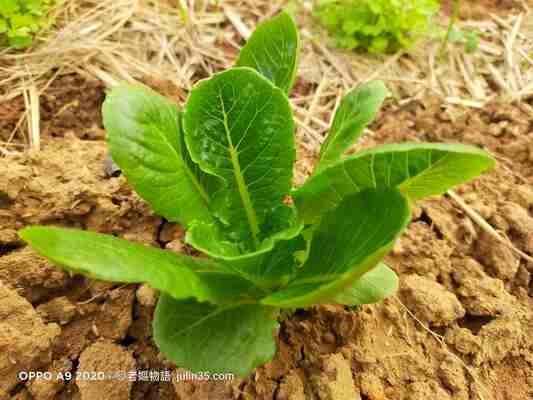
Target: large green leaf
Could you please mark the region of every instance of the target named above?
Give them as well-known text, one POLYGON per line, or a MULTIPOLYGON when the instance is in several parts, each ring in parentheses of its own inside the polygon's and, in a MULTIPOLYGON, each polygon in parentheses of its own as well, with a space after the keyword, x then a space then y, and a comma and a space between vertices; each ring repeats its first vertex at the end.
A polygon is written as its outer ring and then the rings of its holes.
POLYGON ((346 305, 353 306, 357 305, 377 303, 392 295, 397 291, 399 283, 398 277, 394 271, 384 264, 380 263, 357 280, 349 287, 335 297, 335 302, 346 305))
POLYGON ((236 65, 250 67, 256 70, 288 94, 294 82, 298 64, 299 50, 299 38, 297 29, 291 17, 286 12, 281 12, 280 14, 263 22, 258 26, 241 51, 236 65))
POLYGON ((295 252, 305 249, 305 242, 300 234, 303 228, 303 224, 295 222, 287 228, 276 233, 262 241, 258 249, 251 252, 243 252, 238 243, 229 242, 216 224, 195 223, 187 233, 186 241, 197 249, 215 259, 228 270, 237 273, 254 282, 259 286, 269 288, 285 283, 293 273, 296 266, 295 252))
POLYGON ((239 243, 228 240, 224 231, 218 224, 209 224, 198 222, 193 224, 187 233, 186 242, 216 260, 229 271, 236 273, 252 281, 257 285, 268 290, 281 286, 287 282, 301 263, 297 258, 297 254, 306 249, 306 242, 301 234, 304 226, 298 219, 294 208, 281 204, 270 216, 262 227, 263 238, 258 248, 253 251, 248 251, 239 243))
POLYGON ((164 97, 145 87, 128 85, 120 85, 112 90, 107 97, 103 107, 103 118, 107 133, 108 144, 113 160, 119 165, 129 182, 140 196, 147 201, 156 212, 171 221, 187 224, 194 220, 202 220, 208 222, 212 219, 208 209, 210 199, 206 187, 208 177, 196 168, 193 163, 186 160, 187 152, 184 148, 181 126, 181 115, 176 105, 164 97))
POLYGON ((177 300, 162 294, 156 309, 154 324, 154 339, 161 351, 178 366, 196 372, 206 371, 215 372, 232 372, 241 377, 247 376, 257 367, 270 360, 275 353, 274 331, 278 326, 274 309, 254 304, 219 306, 188 300, 177 300))
POLYGON ((341 101, 339 106, 336 111, 332 125, 325 142, 321 145, 320 160, 317 166, 318 171, 339 160, 347 149, 360 137, 366 127, 375 117, 385 99, 390 94, 383 81, 372 81, 361 85, 347 94, 341 101))
POLYGON ((176 298, 194 297, 200 301, 210 301, 216 303, 239 301, 260 296, 262 291, 237 275, 226 272, 217 263, 210 260, 195 258, 137 244, 111 236, 71 229, 37 226, 24 228, 19 234, 27 242, 39 253, 66 270, 84 274, 93 278, 116 282, 133 283, 147 282, 151 287, 158 289, 176 298))
POLYGON ((259 248, 261 234, 260 229, 269 215, 279 205, 290 190, 295 152, 293 133, 294 125, 287 97, 282 91, 252 69, 245 67, 239 67, 222 72, 197 84, 191 93, 186 106, 184 117, 185 139, 193 161, 199 164, 200 169, 223 179, 224 186, 212 194, 213 199, 212 208, 220 220, 226 225, 225 232, 232 241, 244 243, 251 250, 259 248))
POLYGON ((294 194, 295 203, 301 216, 306 222, 310 222, 321 216, 323 212, 336 207, 345 197, 367 188, 397 187, 407 196, 413 200, 444 193, 450 188, 473 178, 494 166, 494 161, 488 153, 476 147, 456 144, 405 143, 379 146, 349 157, 330 166, 310 178, 294 194))
POLYGON ((348 289, 352 284, 377 265, 382 258, 389 252, 398 236, 409 221, 409 201, 396 189, 368 189, 347 197, 333 210, 326 213, 313 233, 310 251, 307 261, 287 287, 272 294, 261 300, 263 304, 282 307, 303 307, 323 302, 335 301, 335 297, 341 292, 348 289))

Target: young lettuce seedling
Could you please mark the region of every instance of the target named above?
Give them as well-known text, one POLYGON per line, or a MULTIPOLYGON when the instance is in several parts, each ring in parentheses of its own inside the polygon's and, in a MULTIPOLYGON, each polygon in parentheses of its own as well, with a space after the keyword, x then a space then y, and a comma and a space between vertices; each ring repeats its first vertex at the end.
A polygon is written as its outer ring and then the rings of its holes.
POLYGON ((366 83, 348 94, 341 102, 321 152, 316 171, 299 189, 291 191, 295 153, 293 119, 288 97, 297 68, 299 41, 296 28, 289 15, 282 13, 260 25, 240 53, 236 66, 198 83, 191 92, 182 112, 174 103, 144 87, 124 85, 114 88, 104 103, 103 112, 111 155, 135 190, 160 215, 187 228, 186 242, 209 257, 197 258, 131 243, 114 237, 83 231, 41 226, 27 227, 20 232, 21 238, 60 267, 98 279, 128 283, 144 282, 161 291, 153 325, 155 341, 163 353, 179 366, 194 371, 232 372, 243 377, 273 357, 280 310, 326 303, 353 305, 377 302, 396 291, 399 278, 381 261, 409 222, 412 201, 443 193, 449 188, 473 178, 494 165, 493 159, 481 149, 462 145, 411 143, 379 146, 350 156, 343 156, 377 112, 388 93, 382 81, 366 83), (287 196, 292 196, 294 205, 288 205, 287 196))

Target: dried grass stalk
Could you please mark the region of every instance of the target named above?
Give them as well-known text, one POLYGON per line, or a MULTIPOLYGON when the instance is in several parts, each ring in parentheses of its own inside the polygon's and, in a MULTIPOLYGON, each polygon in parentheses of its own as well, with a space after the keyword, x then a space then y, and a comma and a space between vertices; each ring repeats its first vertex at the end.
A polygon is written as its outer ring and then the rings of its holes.
MULTIPOLYGON (((31 49, 22 53, 0 51, 0 104, 22 95, 28 87, 34 87, 42 95, 53 80, 61 75, 76 72, 88 77, 99 79, 110 87, 120 81, 154 83, 168 91, 176 93, 177 100, 184 101, 187 92, 197 80, 232 65, 242 44, 259 20, 275 14, 287 1, 247 0, 222 0, 215 3, 202 0, 67 0, 56 14, 56 29, 42 35, 31 49)), ((461 107, 479 107, 502 94, 513 100, 533 94, 533 19, 530 11, 504 18, 493 16, 488 21, 460 22, 457 28, 478 30, 481 38, 479 49, 468 55, 460 45, 449 44, 445 56, 439 56, 440 40, 421 41, 409 51, 387 56, 373 56, 335 49, 329 46, 325 33, 317 26, 310 12, 309 1, 304 1, 298 19, 302 35, 302 53, 299 77, 292 100, 296 110, 299 138, 302 146, 312 157, 316 154, 331 120, 331 114, 343 94, 357 84, 372 79, 384 79, 400 101, 437 95, 461 107)), ((26 135, 27 143, 36 125, 34 121, 26 135)))

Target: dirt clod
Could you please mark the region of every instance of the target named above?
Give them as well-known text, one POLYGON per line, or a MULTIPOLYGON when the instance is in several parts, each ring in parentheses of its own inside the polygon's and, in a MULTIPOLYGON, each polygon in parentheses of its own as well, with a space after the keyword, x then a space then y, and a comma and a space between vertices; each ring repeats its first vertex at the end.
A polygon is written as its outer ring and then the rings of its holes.
POLYGON ((506 281, 513 279, 517 272, 519 265, 519 260, 508 246, 495 240, 488 233, 482 233, 476 243, 477 258, 486 268, 490 275, 501 280, 506 281))
POLYGON ((401 236, 401 252, 394 253, 394 264, 399 272, 403 274, 411 274, 415 273, 430 279, 435 279, 440 275, 446 276, 448 272, 452 270, 450 259, 453 250, 449 242, 437 238, 433 229, 427 223, 420 221, 416 221, 410 225, 405 233, 401 236))
MULTIPOLYGON (((107 341, 98 341, 84 350, 79 359, 78 376, 84 376, 85 373, 90 377, 91 373, 98 372, 106 374, 113 374, 117 373, 135 371, 135 361, 131 353, 122 347, 107 341)), ((98 400, 102 399, 125 400, 129 399, 132 386, 132 382, 127 379, 106 379, 96 382, 89 379, 82 379, 75 382, 78 387, 81 395, 81 400, 98 400)))
POLYGON ((135 297, 135 289, 130 287, 118 288, 111 291, 109 297, 102 306, 100 312, 99 317, 96 322, 96 331, 97 335, 114 340, 121 340, 125 338, 132 321, 132 308, 135 297))
POLYGON ((461 398, 468 399, 467 384, 467 378, 465 374, 464 368, 456 358, 448 355, 440 364, 439 369, 439 375, 445 387, 454 392, 456 399, 461 398))
POLYGON ((465 311, 462 305, 454 294, 446 290, 441 284, 416 275, 409 275, 403 279, 401 287, 401 295, 406 305, 415 313, 418 318, 435 326, 441 326, 446 325, 464 316, 465 311))
POLYGON ((69 284, 70 280, 67 274, 59 270, 44 258, 40 257, 28 248, 25 248, 6 255, 0 258, 0 278, 4 284, 15 290, 22 296, 32 303, 43 299, 65 286, 69 284))
POLYGON ((8 194, 10 204, 7 209, 0 209, 0 228, 18 229, 28 224, 52 224, 78 228, 85 228, 95 231, 120 235, 135 241, 156 245, 157 231, 160 220, 138 196, 134 194, 123 177, 106 179, 100 166, 106 154, 106 147, 104 143, 96 141, 82 141, 72 136, 68 136, 63 139, 44 143, 41 152, 31 152, 0 158, 0 191, 8 194))
POLYGON ((527 208, 525 208, 515 203, 507 202, 502 207, 502 214, 511 227, 510 232, 511 235, 526 252, 533 253, 533 218, 527 208))
POLYGON ((71 360, 65 359, 58 360, 55 360, 51 366, 45 371, 52 374, 52 379, 34 379, 28 386, 29 391, 35 400, 54 400, 56 395, 65 387, 66 373, 72 373, 73 364, 71 360))
POLYGON ((322 371, 319 375, 312 378, 315 393, 320 400, 360 400, 360 394, 356 392, 351 370, 350 363, 344 358, 342 354, 337 353, 326 357, 323 361, 322 366, 322 371))
POLYGON ((480 364, 487 361, 496 362, 503 360, 512 350, 522 345, 524 332, 521 324, 518 319, 508 318, 498 318, 486 324, 480 329, 479 336, 482 342, 482 351, 477 355, 476 362, 480 364))
POLYGON ((445 340, 449 345, 454 347, 457 351, 465 355, 477 353, 481 348, 481 339, 472 333, 472 331, 466 328, 454 327, 456 328, 449 329, 446 333, 445 340))
POLYGON ((47 322, 56 322, 60 324, 60 325, 64 325, 71 321, 76 314, 76 308, 70 301, 67 297, 61 296, 63 297, 57 297, 53 299, 46 303, 39 305, 36 310, 43 320, 47 322))
POLYGON ((298 373, 295 371, 284 377, 279 387, 279 391, 277 395, 277 400, 306 400, 305 393, 304 384, 301 378, 298 373))
POLYGON ((466 258, 462 260, 455 260, 453 277, 458 287, 456 292, 467 312, 472 315, 481 316, 497 316, 506 313, 513 308, 514 300, 505 289, 503 281, 499 279, 489 277, 484 271, 482 266, 473 259, 466 258))
POLYGON ((136 295, 137 300, 142 306, 149 307, 153 307, 156 305, 158 298, 158 294, 157 290, 153 289, 146 284, 142 284, 137 288, 136 295))
POLYGON ((0 377, 0 390, 8 392, 19 382, 17 374, 21 371, 37 371, 52 361, 52 343, 59 333, 59 327, 54 324, 46 325, 32 307, 30 303, 0 281, 0 377))

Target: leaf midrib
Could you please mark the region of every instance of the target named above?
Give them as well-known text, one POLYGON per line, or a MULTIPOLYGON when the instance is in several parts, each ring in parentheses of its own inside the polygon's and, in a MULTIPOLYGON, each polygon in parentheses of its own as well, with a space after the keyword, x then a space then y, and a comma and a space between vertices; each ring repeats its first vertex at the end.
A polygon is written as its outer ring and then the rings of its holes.
POLYGON ((228 122, 228 114, 226 113, 224 101, 220 93, 219 95, 223 116, 223 122, 226 136, 228 143, 230 156, 233 168, 233 171, 237 185, 242 204, 243 204, 252 235, 255 249, 259 248, 258 234, 259 236, 259 229, 257 219, 245 181, 242 173, 238 155, 238 153, 232 142, 231 133, 228 122))
POLYGON ((421 180, 427 176, 432 174, 436 168, 442 164, 446 164, 449 159, 456 155, 456 153, 449 152, 445 154, 436 161, 431 161, 431 154, 433 150, 429 150, 430 155, 430 159, 427 167, 421 172, 411 177, 409 173, 409 165, 406 166, 407 174, 409 178, 405 180, 397 186, 398 190, 408 196, 409 190, 412 186, 414 182, 421 180))

